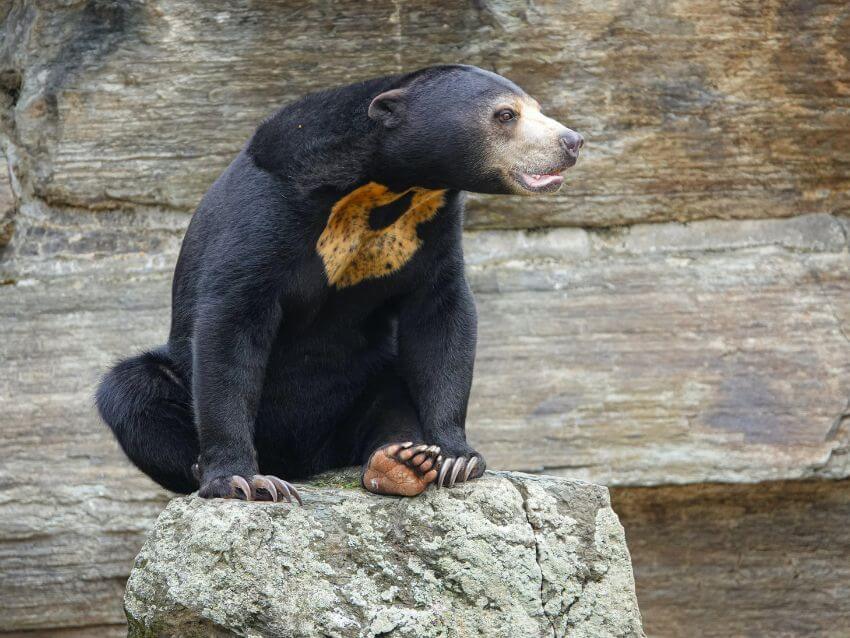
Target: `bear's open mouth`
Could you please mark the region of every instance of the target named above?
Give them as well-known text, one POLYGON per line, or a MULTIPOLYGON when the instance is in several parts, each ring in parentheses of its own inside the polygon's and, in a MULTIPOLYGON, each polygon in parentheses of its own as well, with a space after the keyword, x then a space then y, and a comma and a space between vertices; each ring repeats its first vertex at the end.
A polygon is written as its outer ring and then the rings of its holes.
POLYGON ((563 181, 564 177, 558 173, 544 174, 537 174, 523 173, 520 175, 527 188, 536 190, 543 189, 556 185, 560 185, 563 181))
POLYGON ((560 174, 565 168, 558 170, 548 169, 539 173, 516 170, 514 173, 514 177, 524 189, 533 192, 551 192, 557 190, 564 181, 564 177, 560 174))

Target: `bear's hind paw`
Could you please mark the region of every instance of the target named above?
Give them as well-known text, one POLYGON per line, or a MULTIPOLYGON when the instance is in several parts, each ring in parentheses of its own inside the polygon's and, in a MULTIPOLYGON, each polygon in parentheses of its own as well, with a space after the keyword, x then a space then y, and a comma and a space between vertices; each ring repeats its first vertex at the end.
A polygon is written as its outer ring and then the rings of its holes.
POLYGON ((437 465, 439 461, 440 447, 426 444, 414 446, 412 442, 392 444, 381 447, 374 451, 365 465, 361 478, 363 487, 373 493, 387 495, 414 496, 424 491, 428 485, 437 478, 437 465))

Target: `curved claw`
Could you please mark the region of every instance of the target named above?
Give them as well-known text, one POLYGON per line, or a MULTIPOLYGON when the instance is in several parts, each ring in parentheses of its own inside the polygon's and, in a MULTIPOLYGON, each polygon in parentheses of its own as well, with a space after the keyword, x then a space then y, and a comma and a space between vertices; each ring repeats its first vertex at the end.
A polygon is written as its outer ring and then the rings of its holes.
POLYGON ((468 481, 471 474, 478 463, 478 456, 474 456, 469 460, 463 479, 464 482, 468 481))
POLYGON ((466 457, 460 457, 454 462, 448 485, 448 487, 454 487, 458 474, 465 468, 466 464, 466 457))
POLYGON ((241 490, 245 496, 245 500, 249 501, 253 499, 253 491, 249 483, 242 477, 238 475, 234 475, 230 478, 235 487, 241 490))
POLYGON ((290 491, 285 482, 275 476, 270 475, 266 477, 275 487, 279 495, 284 498, 287 502, 292 503, 290 491))
POLYGON ((303 505, 303 501, 294 486, 273 475, 267 475, 266 478, 274 484, 278 491, 279 495, 286 499, 287 502, 292 503, 292 497, 294 497, 299 505, 303 505))
POLYGON ((455 460, 453 456, 449 458, 445 459, 441 465, 440 471, 437 480, 437 488, 441 488, 443 485, 446 476, 455 460))
POLYGON ((273 502, 278 502, 278 496, 276 487, 271 480, 266 477, 257 475, 258 476, 253 477, 252 481, 255 487, 266 490, 270 495, 273 502))
POLYGON ((298 492, 295 487, 290 484, 287 483, 287 485, 291 494, 297 501, 300 506, 304 504, 298 492))

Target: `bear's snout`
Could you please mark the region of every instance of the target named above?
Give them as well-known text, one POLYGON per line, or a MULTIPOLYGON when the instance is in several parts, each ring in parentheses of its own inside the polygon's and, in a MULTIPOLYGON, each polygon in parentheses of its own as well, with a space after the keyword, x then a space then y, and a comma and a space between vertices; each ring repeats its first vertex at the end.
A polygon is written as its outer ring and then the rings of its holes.
POLYGON ((559 141, 562 147, 573 161, 572 160, 573 165, 579 154, 579 150, 584 146, 584 140, 583 136, 573 130, 567 129, 560 137, 559 141))

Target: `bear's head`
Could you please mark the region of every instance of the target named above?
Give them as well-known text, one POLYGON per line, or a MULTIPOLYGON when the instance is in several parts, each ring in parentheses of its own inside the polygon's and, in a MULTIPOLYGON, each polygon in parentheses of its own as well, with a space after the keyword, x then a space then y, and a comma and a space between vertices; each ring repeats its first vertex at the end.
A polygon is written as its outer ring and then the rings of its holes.
POLYGON ((537 101, 512 82, 501 76, 476 67, 456 65, 428 68, 406 77, 401 85, 375 96, 368 108, 368 116, 378 124, 378 157, 383 175, 390 182, 413 184, 429 188, 450 188, 482 193, 529 194, 553 192, 559 189, 563 181, 561 173, 575 164, 584 141, 581 135, 543 114, 537 101))

